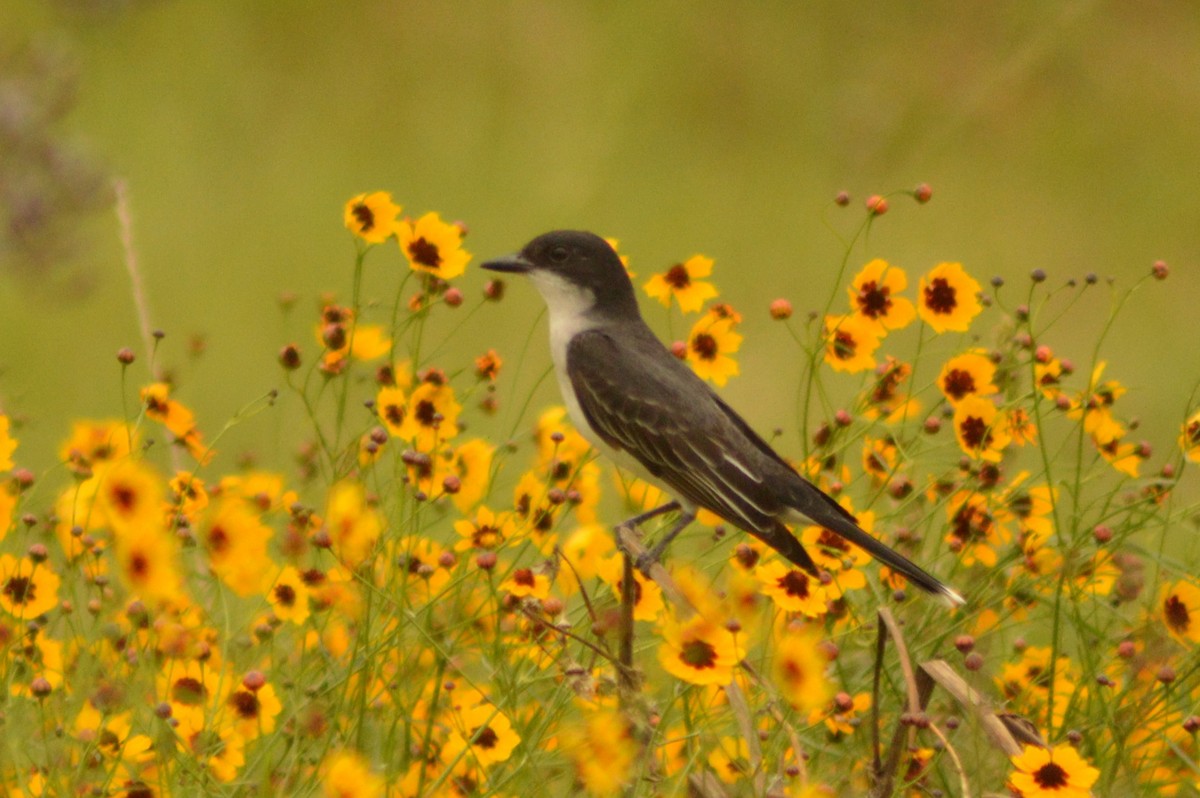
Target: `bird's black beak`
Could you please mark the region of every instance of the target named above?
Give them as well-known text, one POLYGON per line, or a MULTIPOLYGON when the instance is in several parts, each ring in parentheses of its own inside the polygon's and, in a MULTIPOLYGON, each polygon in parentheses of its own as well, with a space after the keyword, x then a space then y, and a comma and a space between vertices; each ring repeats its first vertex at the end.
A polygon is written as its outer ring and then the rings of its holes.
POLYGON ((512 273, 524 273, 530 271, 534 266, 519 253, 515 253, 491 260, 481 264, 481 268, 494 271, 512 273))

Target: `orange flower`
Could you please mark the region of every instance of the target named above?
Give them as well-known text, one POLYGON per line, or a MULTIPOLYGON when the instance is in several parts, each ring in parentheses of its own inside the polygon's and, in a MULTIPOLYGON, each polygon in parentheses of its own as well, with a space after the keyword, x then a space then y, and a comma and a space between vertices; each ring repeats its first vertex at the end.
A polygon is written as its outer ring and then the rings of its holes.
POLYGON ((953 357, 944 364, 937 381, 938 386, 951 404, 956 404, 968 396, 986 396, 996 393, 997 389, 993 382, 995 373, 995 365, 983 350, 976 349, 953 357))
POLYGON ((658 655, 659 661, 667 672, 689 683, 700 685, 726 685, 732 681, 734 668, 743 656, 742 648, 735 636, 721 625, 698 614, 685 621, 680 621, 671 614, 663 625, 662 635, 664 642, 659 646, 658 655))
POLYGON ((788 612, 798 612, 810 618, 822 617, 827 611, 827 591, 817 578, 806 572, 777 560, 773 560, 756 568, 755 575, 763 585, 763 592, 771 598, 779 608, 788 612))
POLYGON ((992 401, 971 395, 964 398, 956 407, 953 419, 956 437, 961 448, 970 457, 991 462, 1000 462, 1003 451, 1012 440, 1007 427, 1007 417, 998 410, 992 401))
POLYGON ((919 292, 918 314, 935 332, 956 331, 962 332, 968 329, 972 320, 981 312, 982 308, 977 296, 981 285, 966 273, 960 263, 941 263, 920 279, 919 292))

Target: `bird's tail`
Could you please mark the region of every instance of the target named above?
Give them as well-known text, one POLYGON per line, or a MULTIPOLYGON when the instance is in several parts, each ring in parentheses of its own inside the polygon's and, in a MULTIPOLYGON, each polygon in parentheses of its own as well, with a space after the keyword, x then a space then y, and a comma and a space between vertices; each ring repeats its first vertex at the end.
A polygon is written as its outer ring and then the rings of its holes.
MULTIPOLYGON (((861 528, 853 515, 834 500, 801 478, 791 493, 788 504, 797 516, 794 521, 812 523, 830 530, 868 553, 925 591, 944 597, 953 606, 965 605, 965 599, 959 592, 948 586, 902 555, 872 536, 861 528)), ((795 547, 804 550, 791 534, 787 534, 795 543, 795 547)), ((811 565, 811 559, 805 551, 802 557, 811 565)), ((796 562, 786 551, 780 550, 783 555, 796 562)))

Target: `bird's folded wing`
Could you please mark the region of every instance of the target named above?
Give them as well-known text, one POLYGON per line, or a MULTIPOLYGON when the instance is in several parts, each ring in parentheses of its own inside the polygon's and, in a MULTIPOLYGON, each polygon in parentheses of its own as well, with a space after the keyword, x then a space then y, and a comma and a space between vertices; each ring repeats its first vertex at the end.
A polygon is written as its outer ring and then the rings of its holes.
POLYGON ((704 383, 670 355, 621 344, 604 331, 595 330, 576 335, 568 346, 567 372, 580 406, 595 434, 611 447, 628 453, 680 498, 710 510, 746 531, 775 530, 776 518, 784 509, 776 493, 754 466, 755 457, 741 456, 749 444, 704 383))

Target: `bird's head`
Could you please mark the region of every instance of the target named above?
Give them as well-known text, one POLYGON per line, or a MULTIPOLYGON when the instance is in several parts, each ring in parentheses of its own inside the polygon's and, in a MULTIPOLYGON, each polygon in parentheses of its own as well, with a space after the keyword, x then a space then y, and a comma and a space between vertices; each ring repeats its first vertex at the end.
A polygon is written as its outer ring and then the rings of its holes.
POLYGON ((619 317, 638 314, 636 299, 628 274, 613 248, 602 238, 589 232, 560 230, 544 234, 532 240, 518 253, 484 262, 482 268, 494 271, 527 275, 538 289, 552 313, 568 304, 584 311, 597 311, 619 317))

